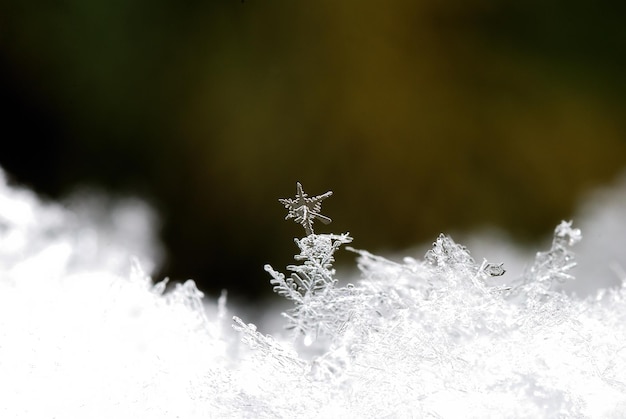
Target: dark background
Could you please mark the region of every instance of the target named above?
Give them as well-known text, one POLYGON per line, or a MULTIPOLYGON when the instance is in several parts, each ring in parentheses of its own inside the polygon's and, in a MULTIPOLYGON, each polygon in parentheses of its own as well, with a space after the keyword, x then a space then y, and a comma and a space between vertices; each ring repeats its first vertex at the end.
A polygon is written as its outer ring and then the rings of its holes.
POLYGON ((0 163, 16 183, 24 184, 51 198, 59 198, 81 185, 96 185, 114 194, 140 194, 156 206, 164 221, 161 234, 169 254, 157 277, 194 278, 203 289, 214 294, 226 287, 235 295, 254 298, 271 290, 263 265, 268 262, 281 271, 296 251, 292 238, 304 232, 299 226, 283 221, 285 212, 276 199, 294 196, 296 180, 312 195, 332 189, 335 195, 324 202, 323 212, 335 221, 329 226, 317 226, 318 232, 352 232, 355 247, 388 252, 433 239, 442 231, 463 231, 488 226, 502 227, 522 242, 533 242, 571 214, 582 193, 610 180, 626 166, 626 3, 603 1, 394 0, 383 2, 360 0, 211 1, 145 0, 3 0, 0 4, 0 163))

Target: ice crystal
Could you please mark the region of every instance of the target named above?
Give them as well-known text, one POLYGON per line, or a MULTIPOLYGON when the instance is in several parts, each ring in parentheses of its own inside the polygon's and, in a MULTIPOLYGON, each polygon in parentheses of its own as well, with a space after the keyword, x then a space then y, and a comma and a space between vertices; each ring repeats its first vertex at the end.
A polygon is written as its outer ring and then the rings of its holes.
POLYGON ((485 260, 480 266, 477 266, 469 251, 465 246, 455 243, 452 238, 441 233, 434 243, 432 248, 425 254, 424 261, 431 265, 443 269, 467 270, 471 272, 490 277, 504 275, 505 271, 502 263, 498 264, 489 263, 485 260))
POLYGON ((314 234, 312 226, 314 220, 317 219, 326 224, 330 223, 331 219, 320 214, 321 206, 321 202, 328 197, 332 195, 332 190, 320 195, 308 198, 308 194, 304 193, 301 183, 297 182, 297 193, 295 199, 279 199, 279 202, 283 204, 288 211, 288 214, 285 219, 292 219, 303 226, 307 235, 314 234))
POLYGON ((455 243, 450 237, 443 234, 440 235, 434 243, 432 248, 425 254, 425 261, 433 266, 446 267, 456 267, 469 265, 473 265, 474 261, 466 247, 455 243))
POLYGON ((347 233, 342 235, 326 234, 313 234, 301 239, 295 239, 295 243, 300 249, 300 254, 293 256, 295 260, 304 262, 300 265, 290 265, 286 268, 293 272, 289 278, 285 278, 285 275, 274 270, 269 264, 264 267, 272 276, 271 283, 278 294, 300 304, 314 296, 329 293, 333 288, 337 281, 334 276, 336 272, 332 266, 334 259, 333 253, 343 244, 349 243, 353 240, 347 233))
POLYGON ((547 291, 556 283, 574 279, 574 277, 568 272, 576 266, 575 254, 569 249, 583 238, 580 230, 572 228, 572 221, 562 221, 555 229, 552 244, 550 250, 546 252, 538 252, 534 263, 529 270, 525 279, 526 284, 533 283, 538 285, 547 291))
POLYGON ((238 316, 233 316, 235 330, 242 333, 243 337, 243 342, 247 344, 250 348, 258 350, 266 356, 264 361, 274 361, 281 367, 289 366, 299 368, 304 368, 305 362, 299 359, 296 352, 292 349, 277 342, 271 336, 262 334, 257 331, 257 327, 253 324, 245 324, 238 316))
POLYGON ((301 252, 293 258, 302 264, 286 266, 288 270, 292 272, 289 278, 274 269, 270 265, 266 265, 265 269, 273 277, 270 281, 276 293, 294 302, 296 307, 282 314, 289 320, 289 328, 294 329, 296 336, 300 334, 304 335, 304 346, 310 346, 321 334, 332 335, 337 326, 334 310, 335 295, 333 295, 337 281, 333 267, 335 251, 342 245, 353 241, 348 233, 339 235, 333 234, 314 234, 311 226, 314 217, 330 223, 330 219, 319 214, 321 200, 331 195, 330 191, 322 195, 312 198, 307 198, 303 191, 301 184, 297 183, 298 197, 294 200, 279 200, 290 210, 287 219, 292 218, 304 226, 308 236, 294 240, 301 252))

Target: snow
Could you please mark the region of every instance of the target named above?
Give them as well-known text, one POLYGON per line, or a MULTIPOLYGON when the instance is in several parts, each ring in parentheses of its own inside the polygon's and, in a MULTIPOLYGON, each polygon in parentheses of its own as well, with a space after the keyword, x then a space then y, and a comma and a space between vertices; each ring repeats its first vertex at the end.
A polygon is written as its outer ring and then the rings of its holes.
POLYGON ((0 175, 0 418, 149 418, 400 417, 449 418, 621 418, 626 410, 626 279, 615 274, 626 265, 626 179, 591 195, 572 223, 557 225, 551 246, 529 257, 513 243, 477 238, 490 262, 476 262, 470 250, 443 234, 423 257, 413 254, 398 263, 357 249, 360 278, 345 286, 335 276, 333 253, 349 242, 347 235, 313 234, 312 221, 320 218, 320 199, 307 198, 299 184, 300 200, 284 200, 293 219, 305 227, 305 236, 295 241, 301 252, 287 269, 297 276, 289 278, 269 267, 269 279, 293 305, 284 322, 291 330, 260 330, 227 305, 225 294, 217 301, 206 299, 191 280, 164 293, 164 282, 154 283, 148 273, 158 265, 161 251, 154 234, 159 220, 147 205, 136 199, 117 201, 87 193, 75 198, 69 209, 57 203, 45 203, 29 191, 9 186, 0 175), (306 204, 310 211, 298 211, 297 202, 306 204))

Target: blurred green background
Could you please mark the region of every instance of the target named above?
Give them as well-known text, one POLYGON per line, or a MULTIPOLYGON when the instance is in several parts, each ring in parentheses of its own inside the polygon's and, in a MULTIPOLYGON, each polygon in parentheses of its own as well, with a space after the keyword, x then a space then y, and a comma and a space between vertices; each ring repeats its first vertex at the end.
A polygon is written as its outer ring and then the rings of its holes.
POLYGON ((291 261, 296 248, 291 238, 304 232, 299 226, 283 221, 285 212, 276 199, 294 196, 296 180, 312 195, 334 190, 322 209, 335 223, 318 227, 318 232, 352 232, 355 247, 377 252, 395 250, 435 238, 440 231, 466 231, 487 226, 502 227, 524 243, 551 232, 557 222, 570 216, 581 193, 610 180, 626 166, 626 3, 609 1, 399 0, 182 1, 170 0, 3 0, 0 4, 0 96, 2 101, 0 163, 17 180, 51 197, 59 197, 81 184, 99 185, 112 193, 140 194, 155 204, 163 218, 162 237, 170 254, 159 275, 178 279, 193 278, 210 293, 227 287, 235 295, 252 297, 271 290, 263 265, 270 262, 279 271, 291 261))

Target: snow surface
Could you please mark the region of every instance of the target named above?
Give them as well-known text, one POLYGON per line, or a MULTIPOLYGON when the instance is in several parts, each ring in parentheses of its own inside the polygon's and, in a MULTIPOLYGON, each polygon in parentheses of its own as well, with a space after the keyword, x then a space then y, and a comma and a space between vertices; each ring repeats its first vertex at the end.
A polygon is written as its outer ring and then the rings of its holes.
MULTIPOLYGON (((357 250, 361 279, 340 287, 332 277, 295 302, 302 330, 259 331, 227 305, 225 295, 217 301, 206 300, 191 280, 164 293, 164 282, 155 284, 145 272, 157 266, 161 251, 154 234, 159 219, 139 200, 114 201, 88 194, 74 199, 69 209, 59 204, 44 203, 31 192, 9 186, 0 173, 0 418, 226 418, 323 417, 528 418, 626 418, 626 238, 626 178, 588 198, 573 226, 560 224, 551 246, 534 256, 495 236, 469 239, 494 265, 474 261, 470 253, 447 236, 441 236, 425 257, 414 254, 398 263, 357 250), (577 226, 583 231, 583 241, 573 246, 577 226), (505 275, 492 268, 504 261, 505 275), (580 266, 570 270, 575 251, 580 266)), ((321 257, 316 253, 291 270, 302 275, 336 275, 329 262, 316 271, 311 261, 321 257)), ((339 246, 318 249, 327 262, 339 246)), ((298 241, 304 255, 306 242, 320 242, 315 239, 298 241)))

